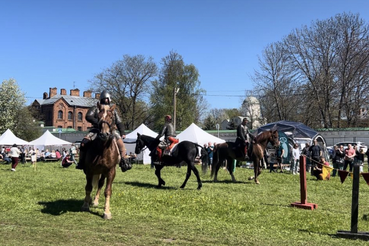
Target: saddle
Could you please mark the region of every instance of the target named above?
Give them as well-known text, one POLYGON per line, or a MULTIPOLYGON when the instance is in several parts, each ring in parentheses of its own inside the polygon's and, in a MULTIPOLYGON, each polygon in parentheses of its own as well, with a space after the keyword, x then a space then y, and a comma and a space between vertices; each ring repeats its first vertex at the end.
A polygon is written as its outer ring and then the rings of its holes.
MULTIPOLYGON (((173 141, 169 144, 164 141, 160 143, 159 144, 156 149, 158 162, 161 162, 163 156, 171 156, 173 151, 177 145, 179 141, 177 138, 176 141, 173 141)), ((153 163, 157 164, 156 162, 153 163)))

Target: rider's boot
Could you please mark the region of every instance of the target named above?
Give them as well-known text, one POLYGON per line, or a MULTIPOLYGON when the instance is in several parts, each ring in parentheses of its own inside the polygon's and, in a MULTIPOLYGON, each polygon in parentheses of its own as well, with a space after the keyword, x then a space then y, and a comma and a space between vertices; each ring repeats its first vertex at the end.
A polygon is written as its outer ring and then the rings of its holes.
POLYGON ((126 156, 126 151, 122 138, 119 138, 117 141, 117 143, 119 150, 121 158, 119 163, 120 169, 121 167, 122 172, 124 172, 131 169, 132 167, 130 162, 126 162, 126 160, 124 158, 125 154, 126 156))
POLYGON ((77 164, 76 169, 78 169, 83 170, 84 168, 85 156, 86 146, 90 141, 91 140, 87 138, 83 138, 81 142, 80 149, 79 158, 79 162, 77 164))

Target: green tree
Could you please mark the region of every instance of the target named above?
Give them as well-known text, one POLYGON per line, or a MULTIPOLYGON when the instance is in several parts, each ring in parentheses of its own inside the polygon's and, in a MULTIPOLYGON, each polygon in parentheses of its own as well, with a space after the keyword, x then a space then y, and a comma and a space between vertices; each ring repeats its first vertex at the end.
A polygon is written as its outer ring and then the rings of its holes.
POLYGON ((11 79, 3 81, 0 87, 0 132, 2 133, 8 129, 13 131, 15 127, 18 114, 19 111, 24 107, 26 102, 24 93, 20 89, 15 79, 11 79))
POLYGON ((174 94, 176 97, 176 130, 182 130, 189 126, 192 123, 198 123, 200 116, 202 107, 203 99, 201 95, 204 91, 199 88, 200 84, 198 71, 193 64, 187 65, 184 62, 182 56, 175 52, 171 51, 169 55, 162 59, 162 65, 158 80, 153 81, 153 90, 150 97, 150 101, 152 105, 153 128, 159 131, 164 122, 163 120, 164 116, 169 114, 172 115, 174 111, 174 94))

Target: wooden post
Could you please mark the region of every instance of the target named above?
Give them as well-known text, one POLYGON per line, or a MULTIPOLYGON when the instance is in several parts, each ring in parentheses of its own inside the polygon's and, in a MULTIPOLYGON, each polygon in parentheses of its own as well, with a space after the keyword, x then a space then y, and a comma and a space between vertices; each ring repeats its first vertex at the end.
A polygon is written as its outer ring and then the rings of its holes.
POLYGON ((316 204, 307 202, 307 194, 306 175, 306 157, 304 156, 300 156, 300 194, 301 202, 290 203, 292 204, 290 205, 296 207, 300 208, 313 210, 317 208, 319 206, 316 204))

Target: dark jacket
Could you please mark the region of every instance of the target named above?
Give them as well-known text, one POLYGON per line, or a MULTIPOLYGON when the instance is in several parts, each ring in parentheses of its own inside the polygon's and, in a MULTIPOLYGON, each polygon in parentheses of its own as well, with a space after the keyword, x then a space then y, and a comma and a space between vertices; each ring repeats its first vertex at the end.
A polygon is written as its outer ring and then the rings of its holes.
MULTIPOLYGON (((94 129, 98 128, 98 119, 99 109, 95 106, 89 109, 85 117, 86 120, 92 124, 94 129)), ((121 136, 124 135, 125 135, 124 126, 116 110, 114 110, 114 115, 113 119, 114 123, 117 127, 118 131, 119 131, 121 136)))
POLYGON ((238 138, 244 141, 244 143, 247 139, 248 141, 248 136, 249 132, 247 126, 245 126, 241 124, 237 127, 237 138, 238 138))

